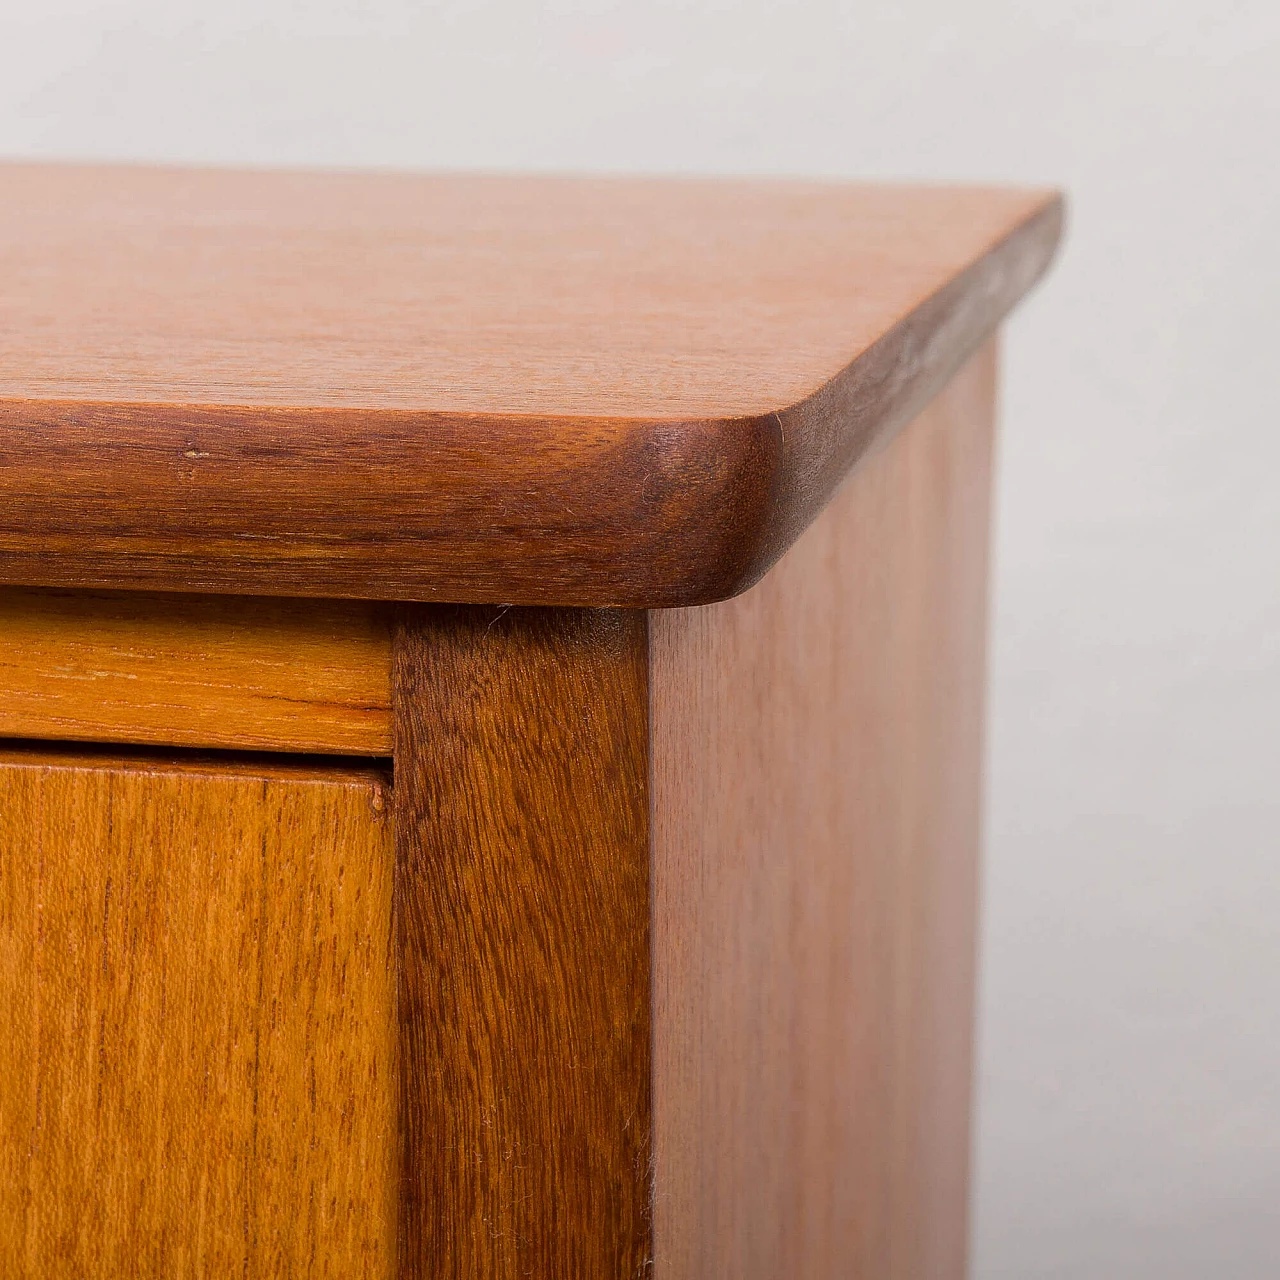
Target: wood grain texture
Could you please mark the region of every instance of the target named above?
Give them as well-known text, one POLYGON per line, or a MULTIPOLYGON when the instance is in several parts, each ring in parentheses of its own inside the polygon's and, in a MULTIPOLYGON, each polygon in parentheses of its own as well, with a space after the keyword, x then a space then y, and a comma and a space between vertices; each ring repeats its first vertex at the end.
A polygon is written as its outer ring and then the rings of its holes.
POLYGON ((650 1261, 650 1128, 647 696, 646 624, 643 615, 609 611, 457 609, 409 610, 395 636, 397 897, 404 1139, 403 1254, 405 1278, 639 1277, 650 1261))
POLYGON ((351 755, 391 756, 390 622, 383 610, 361 602, 324 602, 15 589, 0 589, 0 736, 351 755))
POLYGON ((852 479, 829 509, 756 590, 728 604, 652 616, 655 1273, 664 1280, 840 1276, 884 1280, 939 1280, 964 1276, 985 619, 985 585, 994 352, 989 346, 969 363, 938 400, 852 479))
POLYGON ((701 603, 726 597, 755 581, 812 519, 856 460, 925 405, 1046 267, 1060 234, 1061 200, 1043 192, 751 182, 284 174, 4 165, 0 180, 0 581, 22 584, 501 603, 650 606, 701 603))
POLYGON ((224 761, 188 763, 143 757, 8 751, 0 753, 0 976, 5 1012, 0 1064, 0 1276, 391 1277, 395 1272, 397 1194, 395 981, 389 961, 393 855, 385 779, 373 769, 224 761))

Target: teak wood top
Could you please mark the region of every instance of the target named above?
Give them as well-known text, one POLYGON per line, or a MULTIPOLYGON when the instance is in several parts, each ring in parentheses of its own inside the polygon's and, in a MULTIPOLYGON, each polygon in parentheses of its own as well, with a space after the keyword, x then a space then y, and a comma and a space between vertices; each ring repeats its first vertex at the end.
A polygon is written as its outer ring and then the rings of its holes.
POLYGON ((0 168, 0 581, 16 584, 505 603, 676 605, 721 599, 754 582, 809 522, 866 449, 925 405, 1045 269, 1060 233, 1061 199, 1045 192, 770 182, 246 172, 3 164, 0 168))

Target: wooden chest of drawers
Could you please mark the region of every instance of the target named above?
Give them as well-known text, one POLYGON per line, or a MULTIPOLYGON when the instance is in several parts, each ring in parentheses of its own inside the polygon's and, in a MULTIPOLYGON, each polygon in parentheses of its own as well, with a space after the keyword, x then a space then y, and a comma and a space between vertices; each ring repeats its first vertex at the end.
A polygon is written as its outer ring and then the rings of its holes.
POLYGON ((913 1277, 963 1275, 995 325, 1046 267, 1059 233, 1060 201, 1044 193, 752 183, 249 173, 0 166, 0 891, 0 1276, 913 1277))

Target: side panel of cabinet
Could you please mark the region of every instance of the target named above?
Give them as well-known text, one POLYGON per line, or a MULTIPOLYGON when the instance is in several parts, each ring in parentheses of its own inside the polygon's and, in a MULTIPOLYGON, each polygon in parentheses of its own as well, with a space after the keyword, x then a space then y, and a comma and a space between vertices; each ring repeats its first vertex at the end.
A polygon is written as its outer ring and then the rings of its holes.
POLYGON ((0 1235, 0 1276, 390 1276, 395 1268, 397 1191, 395 976, 390 956, 393 854, 385 776, 374 768, 240 763, 180 763, 126 755, 73 755, 7 750, 0 754, 0 1235))
POLYGON ((720 605, 652 614, 655 1272, 662 1280, 841 1276, 880 1280, 959 1280, 965 1273, 971 1051, 994 349, 988 345, 917 420, 865 464, 768 577, 748 594, 720 605))

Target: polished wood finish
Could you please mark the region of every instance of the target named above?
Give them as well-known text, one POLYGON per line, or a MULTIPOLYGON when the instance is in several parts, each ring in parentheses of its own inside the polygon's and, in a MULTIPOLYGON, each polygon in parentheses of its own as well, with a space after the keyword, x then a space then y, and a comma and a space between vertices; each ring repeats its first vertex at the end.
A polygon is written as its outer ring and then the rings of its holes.
POLYGON ((0 1276, 394 1276, 398 1279, 824 1277, 960 1280, 964 1273, 986 555, 996 325, 1046 268, 1061 232, 1062 202, 1054 193, 782 182, 286 173, 0 163, 0 738, 0 803, 0 1276))
POLYGON ((4 165, 0 179, 0 581, 22 584, 499 603, 648 606, 697 604, 729 596, 756 581, 823 506, 846 471, 929 400, 1046 267, 1060 233, 1061 201, 1048 193, 769 182, 479 178, 4 165))
POLYGON ((994 354, 988 346, 906 432, 871 459, 762 585, 744 598, 709 608, 654 614, 652 623, 655 1274, 665 1280, 840 1276, 911 1280, 964 1275, 984 647, 985 587, 994 354))
POLYGON ((0 977, 5 1013, 0 1052, 0 1277, 276 1276, 391 1277, 396 1273, 397 1155, 397 1048, 394 969, 389 966, 393 856, 386 778, 375 768, 223 759, 195 761, 144 755, 0 751, 0 977))
POLYGON ((0 163, 6 322, 15 342, 4 347, 0 389, 6 398, 109 404, 150 403, 426 411, 494 417, 706 418, 754 416, 803 400, 960 271, 1055 201, 1044 192, 803 182, 246 171, 0 163))
POLYGON ((390 633, 387 611, 361 602, 274 601, 248 598, 90 593, 0 588, 0 736, 273 751, 391 756, 390 633))
POLYGON ((397 931, 403 1095, 402 1275, 414 1278, 641 1277, 650 1261, 649 850, 646 621, 643 615, 615 611, 497 610, 465 608, 407 610, 396 627, 393 665, 396 733, 397 931))

